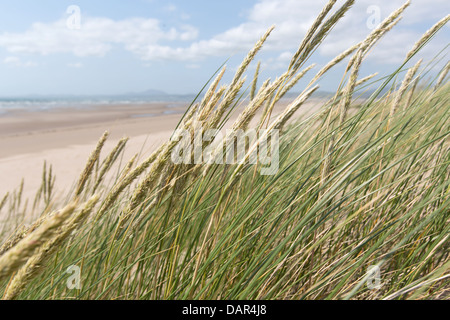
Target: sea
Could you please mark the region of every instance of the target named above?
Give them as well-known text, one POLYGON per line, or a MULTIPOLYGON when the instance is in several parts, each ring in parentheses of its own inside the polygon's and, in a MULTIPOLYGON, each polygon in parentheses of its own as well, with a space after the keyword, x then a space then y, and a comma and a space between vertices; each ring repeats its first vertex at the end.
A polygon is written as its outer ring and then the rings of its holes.
POLYGON ((72 96, 30 97, 0 97, 0 115, 4 115, 14 110, 39 111, 50 110, 54 108, 90 108, 94 106, 117 105, 133 105, 153 103, 165 103, 169 114, 171 107, 175 107, 181 103, 190 103, 195 99, 195 95, 168 95, 154 96, 85 96, 81 97, 77 96, 72 96))

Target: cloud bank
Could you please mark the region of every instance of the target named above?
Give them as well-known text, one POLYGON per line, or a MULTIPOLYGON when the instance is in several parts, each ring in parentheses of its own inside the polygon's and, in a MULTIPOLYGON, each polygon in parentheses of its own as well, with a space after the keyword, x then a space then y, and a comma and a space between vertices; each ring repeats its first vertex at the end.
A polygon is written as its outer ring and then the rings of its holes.
MULTIPOLYGON (((270 25, 275 24, 276 28, 269 40, 264 50, 277 52, 281 61, 288 53, 294 51, 316 16, 327 1, 269 0, 259 0, 246 15, 246 21, 208 39, 199 39, 199 30, 195 25, 187 24, 166 30, 161 27, 161 20, 149 18, 133 18, 121 20, 114 20, 102 17, 83 17, 80 30, 72 30, 67 27, 65 18, 51 23, 34 23, 23 33, 0 33, 0 46, 15 54, 33 54, 48 55, 58 53, 70 53, 78 57, 96 56, 102 58, 117 46, 132 53, 142 60, 147 61, 167 60, 172 61, 188 61, 192 66, 196 62, 212 56, 223 56, 248 51, 270 25)), ((397 63, 426 29, 446 14, 448 7, 447 0, 416 0, 407 10, 401 23, 379 45, 372 55, 372 59, 389 63, 397 63)), ((378 0, 360 0, 331 33, 319 50, 319 54, 325 57, 331 57, 361 40, 369 33, 368 20, 371 16, 367 9, 374 5, 382 19, 405 2, 401 0, 384 1, 378 0)), ((426 49, 430 55, 437 50, 434 46, 426 49)), ((345 1, 341 0, 336 4, 336 8, 345 1)), ((444 35, 445 39, 448 44, 448 36, 444 35)))

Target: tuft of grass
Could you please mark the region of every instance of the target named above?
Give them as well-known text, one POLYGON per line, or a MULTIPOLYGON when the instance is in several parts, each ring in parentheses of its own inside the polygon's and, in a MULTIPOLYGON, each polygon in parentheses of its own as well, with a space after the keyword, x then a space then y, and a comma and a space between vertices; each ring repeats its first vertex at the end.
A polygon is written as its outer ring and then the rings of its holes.
MULTIPOLYGON (((189 131, 193 142, 200 128, 221 129, 239 104, 243 110, 231 127, 237 130, 248 128, 254 120, 268 135, 276 129, 280 129, 279 171, 271 176, 257 174, 261 167, 243 162, 233 165, 173 164, 169 157, 179 141, 172 139, 163 144, 148 158, 139 163, 137 154, 112 177, 108 173, 125 149, 127 138, 122 139, 102 162, 100 153, 108 134, 102 136, 79 178, 65 200, 54 198, 55 180, 50 166, 44 165, 42 187, 37 191, 32 210, 39 216, 29 228, 22 225, 28 211, 27 200, 22 198, 23 185, 3 197, 0 203, 0 210, 8 211, 0 235, 3 245, 0 249, 0 291, 4 299, 389 299, 448 299, 450 262, 448 249, 450 201, 450 112, 448 100, 450 85, 446 81, 448 62, 435 81, 424 80, 428 71, 421 60, 408 70, 399 88, 394 84, 406 65, 447 21, 448 17, 437 23, 414 46, 404 63, 390 74, 374 80, 377 74, 359 78, 360 68, 373 46, 397 24, 409 1, 393 13, 361 42, 334 58, 313 76, 308 85, 276 118, 271 115, 286 93, 315 66, 304 67, 311 55, 355 2, 347 1, 332 13, 336 1, 329 1, 303 39, 286 72, 273 81, 265 80, 258 89, 259 63, 250 86, 249 100, 245 98, 245 72, 273 29, 269 29, 245 58, 229 85, 219 85, 227 67, 220 68, 201 101, 193 101, 177 128, 189 131), (318 82, 328 71, 349 56, 349 62, 337 90, 330 100, 321 100, 319 110, 301 118, 294 116, 318 87, 318 82), (82 287, 73 291, 66 286, 67 266, 80 266, 82 287), (373 265, 380 269, 381 286, 375 290, 367 286, 373 265), (359 96, 370 88, 374 90, 368 99, 359 96)), ((250 141, 245 158, 261 146, 261 138, 250 141)))

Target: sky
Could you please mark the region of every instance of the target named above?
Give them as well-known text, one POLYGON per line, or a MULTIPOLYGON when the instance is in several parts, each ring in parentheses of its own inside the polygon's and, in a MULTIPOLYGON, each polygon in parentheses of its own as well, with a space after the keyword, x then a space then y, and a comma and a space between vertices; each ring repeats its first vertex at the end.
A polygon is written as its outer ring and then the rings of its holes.
MULTIPOLYGON (((219 67, 226 61, 227 71, 224 81, 229 80, 242 59, 269 27, 275 24, 275 29, 249 69, 249 78, 254 71, 257 61, 261 61, 261 77, 273 79, 284 72, 292 56, 314 19, 328 0, 176 0, 170 1, 148 0, 17 0, 0 2, 0 96, 43 95, 106 95, 145 91, 149 89, 161 90, 171 94, 197 93, 219 67)), ((365 62, 360 77, 379 71, 381 76, 392 72, 402 63, 406 54, 425 31, 450 12, 449 0, 413 0, 402 20, 376 47, 365 62)), ((311 58, 310 63, 317 63, 316 70, 347 48, 363 39, 377 23, 403 4, 405 0, 356 0, 356 4, 338 24, 311 58)), ((427 63, 437 55, 443 60, 433 70, 448 61, 449 27, 447 24, 411 64, 423 57, 427 63)), ((340 81, 343 66, 339 67, 321 81, 321 90, 332 92, 340 81)), ((345 1, 337 0, 336 9, 345 1)))

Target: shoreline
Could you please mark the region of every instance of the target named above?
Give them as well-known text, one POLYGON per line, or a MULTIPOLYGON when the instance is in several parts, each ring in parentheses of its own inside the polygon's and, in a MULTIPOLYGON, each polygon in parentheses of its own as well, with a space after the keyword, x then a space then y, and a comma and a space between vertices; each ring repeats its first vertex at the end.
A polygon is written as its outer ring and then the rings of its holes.
POLYGON ((153 102, 155 103, 135 104, 130 104, 92 105, 80 107, 57 107, 49 109, 31 109, 21 108, 4 110, 4 113, 0 114, 0 138, 40 132, 52 131, 56 129, 64 129, 88 124, 95 125, 112 123, 127 120, 158 117, 162 116, 183 114, 188 104, 187 102, 183 103, 163 102, 153 102))

